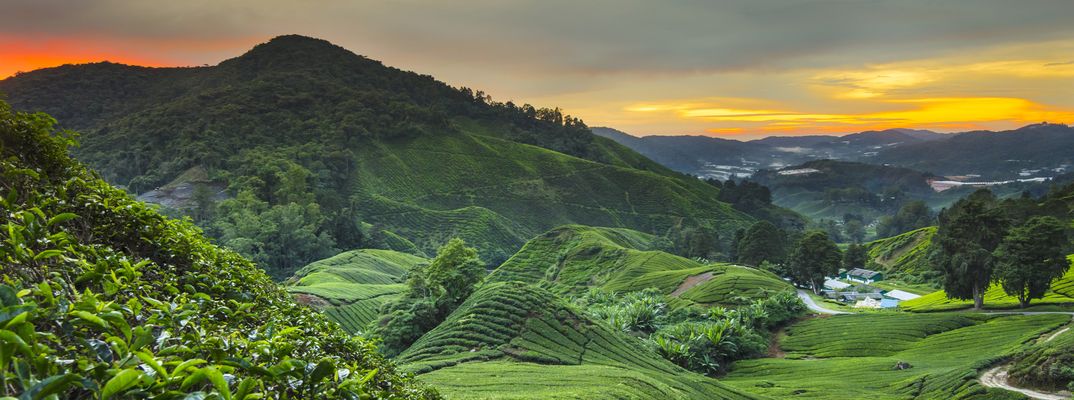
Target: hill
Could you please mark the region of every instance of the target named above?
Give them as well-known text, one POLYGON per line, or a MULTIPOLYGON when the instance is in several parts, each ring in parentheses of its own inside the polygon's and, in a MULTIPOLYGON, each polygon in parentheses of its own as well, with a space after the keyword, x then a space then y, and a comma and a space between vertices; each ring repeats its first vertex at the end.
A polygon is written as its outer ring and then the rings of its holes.
POLYGON ((744 399, 753 397, 725 387, 715 380, 681 369, 658 355, 636 339, 591 320, 548 291, 520 282, 489 283, 477 291, 439 326, 426 334, 397 358, 406 369, 420 374, 419 379, 433 384, 451 398, 465 399, 496 398, 522 399, 555 398, 632 399, 660 398, 675 399, 702 399, 713 398, 744 399))
POLYGON ((928 180, 934 177, 930 174, 908 169, 882 166, 853 162, 830 160, 819 160, 777 170, 762 170, 755 174, 751 179, 771 189, 774 203, 814 218, 842 219, 847 213, 860 215, 870 220, 883 215, 893 214, 908 200, 924 200, 931 202, 953 201, 945 196, 941 198, 929 185, 928 180))
POLYGON ((5 194, 0 203, 0 271, 5 279, 0 289, 4 362, 0 366, 5 395, 23 398, 310 398, 437 398, 436 393, 400 374, 391 363, 380 356, 371 342, 347 334, 323 316, 297 304, 262 271, 236 253, 215 246, 189 223, 167 218, 108 184, 67 156, 67 147, 75 143, 69 133, 53 129, 54 120, 45 115, 13 113, 6 103, 0 102, 0 186, 5 194))
POLYGON ((1074 157, 1069 150, 1074 149, 1074 128, 1066 125, 1042 123, 1027 126, 1014 130, 997 132, 987 131, 966 132, 926 143, 911 144, 881 151, 876 158, 876 162, 885 163, 934 172, 943 175, 979 175, 986 180, 1002 180, 1041 176, 1052 176, 1061 171, 1069 171, 1074 162, 1074 157))
POLYGON ((934 280, 936 273, 928 263, 931 241, 936 232, 937 227, 926 227, 891 237, 870 242, 865 245, 868 251, 870 267, 879 269, 887 273, 891 276, 912 282, 926 282, 934 280))
POLYGON ((724 264, 705 264, 661 251, 668 244, 666 239, 631 230, 570 225, 551 230, 526 243, 521 250, 490 274, 486 280, 490 282, 521 281, 547 288, 557 294, 580 294, 594 287, 613 292, 627 292, 655 288, 664 294, 700 303, 736 304, 751 298, 760 298, 771 292, 791 289, 790 285, 770 273, 746 267, 724 264))
POLYGON ((612 141, 592 134, 582 121, 554 109, 495 102, 483 92, 451 87, 433 78, 389 67, 319 39, 283 35, 216 66, 191 68, 147 68, 105 63, 57 67, 26 73, 0 81, 0 89, 18 109, 47 111, 59 117, 65 127, 81 130, 83 143, 75 155, 111 181, 137 194, 182 186, 168 184, 192 170, 204 171, 184 199, 170 199, 222 243, 251 257, 280 280, 302 266, 344 250, 373 247, 427 254, 452 235, 480 248, 484 259, 494 266, 515 252, 527 239, 555 226, 570 223, 631 228, 659 235, 690 227, 718 233, 725 240, 755 219, 718 200, 719 189, 671 171, 612 141), (227 186, 223 201, 213 201, 217 183, 227 186))
POLYGON ((425 258, 389 250, 363 249, 345 252, 310 264, 296 272, 286 288, 301 303, 320 309, 331 319, 353 335, 365 332, 369 323, 377 319, 381 306, 406 290, 404 279, 408 271, 420 264, 429 262, 425 258))
POLYGON ((863 132, 842 136, 823 135, 770 137, 749 141, 743 141, 704 136, 652 136, 636 137, 611 128, 592 128, 595 134, 611 139, 640 153, 663 165, 678 171, 704 177, 725 180, 732 177, 744 178, 761 169, 775 169, 819 159, 832 159, 869 162, 881 150, 943 139, 946 135, 924 130, 896 129, 863 132))

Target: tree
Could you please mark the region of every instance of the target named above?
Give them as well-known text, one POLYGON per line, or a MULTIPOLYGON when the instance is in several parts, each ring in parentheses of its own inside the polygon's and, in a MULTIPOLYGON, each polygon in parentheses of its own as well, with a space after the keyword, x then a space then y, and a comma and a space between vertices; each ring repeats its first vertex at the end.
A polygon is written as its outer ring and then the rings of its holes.
POLYGON ((917 200, 910 201, 903 205, 893 217, 882 217, 877 227, 877 234, 881 237, 886 237, 895 236, 902 233, 933 225, 935 222, 935 217, 925 202, 917 200))
POLYGON ((996 280, 1000 282, 1006 294, 1017 298, 1022 308, 1027 307, 1032 299, 1041 298, 1051 285, 1052 281, 1064 275, 1070 266, 1064 251, 1067 240, 1063 224, 1054 217, 1033 217, 1023 225, 1013 228, 994 253, 996 260, 996 280))
POLYGON ((868 261, 868 253, 865 247, 859 244, 850 244, 847 248, 843 255, 843 268, 849 269, 858 268, 863 268, 868 261))
POLYGON ((674 247, 674 253, 690 258, 713 258, 718 252, 719 237, 717 233, 703 228, 688 227, 686 228, 676 229, 671 233, 674 247))
POLYGON ((764 260, 773 263, 783 263, 785 255, 784 233, 772 223, 765 221, 759 221, 751 226, 745 233, 738 244, 737 259, 741 263, 758 267, 764 260))
POLYGON ((865 228, 863 224, 860 220, 850 220, 845 223, 844 228, 846 232, 846 236, 854 243, 859 244, 863 242, 866 234, 865 228))
POLYGON ((1002 241, 1008 224, 1007 219, 992 193, 986 189, 980 189, 940 213, 938 230, 933 240, 935 250, 930 256, 930 263, 944 278, 943 287, 948 298, 974 300, 974 308, 980 310, 983 306, 983 296, 993 277, 994 260, 993 253, 1002 241))
POLYGON ((826 276, 837 274, 842 259, 840 251, 835 243, 822 231, 810 231, 797 242, 792 252, 788 265, 792 281, 801 286, 810 285, 815 293, 818 293, 826 276))
POLYGON ((485 273, 485 265, 478 257, 476 249, 467 246, 462 239, 455 238, 439 248, 436 258, 424 269, 427 285, 434 289, 433 293, 444 297, 455 305, 461 304, 472 292, 477 283, 481 281, 485 273))

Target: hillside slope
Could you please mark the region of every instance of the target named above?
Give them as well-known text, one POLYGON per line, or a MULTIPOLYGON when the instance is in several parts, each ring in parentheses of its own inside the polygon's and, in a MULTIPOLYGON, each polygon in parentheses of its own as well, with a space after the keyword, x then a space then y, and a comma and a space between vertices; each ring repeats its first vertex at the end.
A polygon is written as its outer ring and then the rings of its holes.
POLYGON ((397 358, 406 369, 420 374, 420 379, 434 384, 450 398, 463 399, 497 398, 506 399, 586 398, 591 399, 644 399, 653 398, 676 399, 743 399, 752 397, 723 386, 715 380, 679 368, 643 345, 638 339, 626 336, 573 310, 567 303, 545 290, 519 282, 487 284, 476 292, 441 325, 426 334, 397 358))
POLYGON ((926 227, 891 237, 877 240, 865 244, 869 257, 870 265, 874 266, 890 275, 899 276, 905 278, 909 277, 919 281, 929 280, 935 273, 928 262, 931 241, 936 232, 937 227, 926 227))
POLYGON ((347 334, 323 316, 298 305, 252 263, 233 252, 215 247, 190 223, 166 218, 106 183, 67 156, 67 147, 73 143, 67 133, 53 130, 54 121, 44 115, 13 114, 7 104, 0 101, 0 192, 0 269, 5 282, 0 285, 0 308, 4 361, 0 367, 5 394, 25 398, 248 398, 355 398, 362 397, 427 399, 439 396, 402 375, 376 352, 373 343, 347 334))
POLYGON ((453 88, 430 77, 388 67, 321 40, 284 35, 216 66, 192 68, 147 68, 103 63, 38 70, 0 81, 0 88, 18 109, 49 111, 60 117, 64 126, 82 131, 83 145, 75 154, 109 180, 137 193, 150 191, 197 167, 207 171, 207 181, 224 182, 232 199, 215 206, 209 201, 189 201, 181 207, 221 242, 255 258, 280 280, 302 266, 345 249, 379 247, 428 253, 453 235, 481 248, 483 258, 494 265, 516 251, 530 237, 560 224, 573 223, 630 228, 664 236, 671 229, 698 227, 717 232, 727 241, 735 230, 749 225, 753 218, 718 201, 718 188, 676 173, 612 141, 593 135, 581 121, 553 109, 494 102, 483 92, 453 88), (357 219, 372 227, 370 233, 354 234, 357 219), (275 249, 273 243, 294 242, 293 249, 275 249))
POLYGON ((405 291, 404 276, 416 266, 429 261, 425 258, 389 250, 363 249, 345 252, 310 264, 296 272, 286 288, 300 302, 321 310, 332 320, 352 334, 359 334, 365 332, 370 322, 376 320, 383 304, 397 297, 405 291))
POLYGON ((696 261, 660 251, 667 244, 665 239, 631 230, 570 225, 551 230, 526 243, 521 250, 489 275, 488 282, 521 281, 541 286, 560 294, 580 294, 593 287, 615 292, 626 292, 657 288, 661 293, 700 303, 735 304, 749 299, 762 297, 771 292, 791 289, 790 285, 770 273, 746 267, 724 264, 705 265, 696 261), (695 285, 687 287, 680 286, 690 277, 695 277, 695 285))

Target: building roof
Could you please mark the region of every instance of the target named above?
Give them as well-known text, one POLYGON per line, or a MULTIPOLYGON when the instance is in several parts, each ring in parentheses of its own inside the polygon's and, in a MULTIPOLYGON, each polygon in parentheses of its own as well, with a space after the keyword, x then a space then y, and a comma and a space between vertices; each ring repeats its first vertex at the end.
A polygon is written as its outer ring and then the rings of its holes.
POLYGON ((921 296, 911 293, 900 290, 892 290, 885 293, 884 292, 884 296, 894 299, 901 300, 912 300, 921 296))
POLYGON ((842 282, 836 280, 828 279, 823 284, 824 287, 838 290, 839 289, 843 289, 851 286, 850 284, 842 282))
POLYGON ((872 278, 881 273, 877 271, 868 270, 860 268, 854 268, 847 272, 847 276, 852 276, 866 278, 872 278))
POLYGON ((882 299, 880 302, 880 308, 895 308, 899 306, 900 301, 895 299, 882 299))

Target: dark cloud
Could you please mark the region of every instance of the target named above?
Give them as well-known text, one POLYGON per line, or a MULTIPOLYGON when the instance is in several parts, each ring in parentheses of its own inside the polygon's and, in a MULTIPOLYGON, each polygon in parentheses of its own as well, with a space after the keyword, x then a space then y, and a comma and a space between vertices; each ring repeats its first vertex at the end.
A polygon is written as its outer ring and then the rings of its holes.
POLYGON ((6 2, 0 18, 0 31, 10 34, 75 35, 206 40, 297 33, 324 37, 354 50, 401 60, 430 60, 461 65, 498 65, 532 73, 612 74, 621 73, 671 73, 779 69, 891 61, 964 51, 1007 42, 1016 43, 1068 38, 1074 35, 1074 2, 1067 0, 1008 1, 992 0, 806 1, 802 0, 678 1, 602 0, 583 1, 551 0, 516 1, 484 0, 466 2, 430 0, 364 1, 314 0, 179 1, 111 0, 93 1, 17 0, 6 2))

